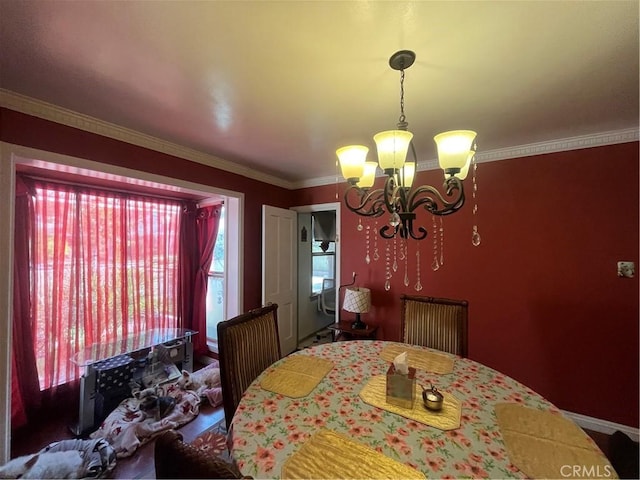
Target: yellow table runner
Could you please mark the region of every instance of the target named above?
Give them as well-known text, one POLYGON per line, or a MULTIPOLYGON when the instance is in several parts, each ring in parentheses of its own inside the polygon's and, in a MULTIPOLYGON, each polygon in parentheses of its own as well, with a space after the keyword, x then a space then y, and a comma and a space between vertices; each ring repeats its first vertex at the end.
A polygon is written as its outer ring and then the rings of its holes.
POLYGON ((615 471, 607 459, 592 443, 586 433, 572 421, 552 412, 537 410, 512 403, 502 403, 494 406, 498 423, 510 461, 530 478, 618 478, 615 471))
POLYGON ((456 397, 449 393, 440 391, 444 395, 443 409, 437 412, 427 410, 422 401, 422 388, 418 385, 415 386, 415 399, 413 404, 413 408, 409 409, 387 403, 386 398, 386 375, 379 375, 371 378, 368 383, 364 386, 359 395, 364 402, 368 404, 397 414, 424 424, 432 426, 441 430, 452 430, 460 427, 461 407, 461 402, 456 397))
POLYGON ((266 390, 281 394, 293 398, 298 398, 306 396, 313 390, 333 367, 333 363, 329 360, 309 355, 294 355, 286 358, 279 366, 264 376, 261 382, 261 387, 266 390))
POLYGON ((454 358, 446 355, 401 345, 388 345, 381 351, 381 356, 385 361, 392 362, 400 354, 407 351, 407 361, 409 366, 421 370, 441 374, 447 374, 452 373, 454 364, 454 358))
POLYGON ((390 458, 369 447, 353 441, 346 437, 331 430, 323 429, 313 435, 303 444, 301 448, 287 459, 282 468, 281 479, 427 479, 423 473, 390 458))

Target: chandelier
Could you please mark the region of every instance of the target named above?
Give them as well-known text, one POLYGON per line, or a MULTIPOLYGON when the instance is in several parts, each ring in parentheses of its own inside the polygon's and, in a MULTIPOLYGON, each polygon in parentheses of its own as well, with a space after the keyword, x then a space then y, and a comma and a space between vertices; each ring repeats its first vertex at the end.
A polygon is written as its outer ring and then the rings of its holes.
POLYGON ((383 238, 391 239, 397 236, 421 240, 427 237, 427 230, 421 226, 415 227, 416 210, 422 207, 432 215, 445 216, 456 212, 463 206, 465 199, 462 181, 466 177, 476 149, 475 143, 476 131, 458 130, 441 133, 434 137, 437 147, 440 168, 444 170, 445 178, 443 187, 444 195, 435 187, 428 185, 412 187, 417 165, 417 157, 404 112, 404 84, 405 70, 413 64, 416 57, 414 51, 402 50, 393 54, 388 62, 391 68, 400 72, 400 115, 396 130, 383 131, 374 135, 378 156, 378 162, 366 161, 368 147, 360 145, 351 145, 340 148, 336 151, 343 175, 349 184, 344 195, 345 206, 351 211, 364 217, 379 217, 386 213, 390 215, 389 224, 382 227, 379 232, 383 238), (378 165, 387 177, 383 189, 372 189, 378 165), (412 159, 407 160, 409 149, 412 159))

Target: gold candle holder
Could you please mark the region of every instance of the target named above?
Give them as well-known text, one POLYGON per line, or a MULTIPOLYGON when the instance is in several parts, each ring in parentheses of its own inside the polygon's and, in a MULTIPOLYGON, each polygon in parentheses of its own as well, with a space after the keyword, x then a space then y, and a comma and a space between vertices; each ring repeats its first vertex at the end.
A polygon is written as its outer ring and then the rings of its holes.
POLYGON ((425 389, 423 386, 423 390, 422 394, 424 406, 429 410, 434 411, 440 411, 442 408, 444 400, 443 394, 439 392, 435 386, 431 385, 429 389, 425 389))

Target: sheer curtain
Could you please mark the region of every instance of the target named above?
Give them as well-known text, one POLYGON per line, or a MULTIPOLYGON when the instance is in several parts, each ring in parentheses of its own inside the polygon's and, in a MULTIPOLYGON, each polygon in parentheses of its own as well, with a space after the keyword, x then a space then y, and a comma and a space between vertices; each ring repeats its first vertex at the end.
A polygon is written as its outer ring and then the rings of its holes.
POLYGON ((178 201, 35 180, 35 230, 32 238, 35 266, 31 280, 34 290, 32 309, 34 330, 33 337, 40 389, 48 389, 78 378, 81 371, 70 361, 77 351, 96 342, 110 342, 151 328, 169 328, 177 326, 178 250, 182 203, 178 201))

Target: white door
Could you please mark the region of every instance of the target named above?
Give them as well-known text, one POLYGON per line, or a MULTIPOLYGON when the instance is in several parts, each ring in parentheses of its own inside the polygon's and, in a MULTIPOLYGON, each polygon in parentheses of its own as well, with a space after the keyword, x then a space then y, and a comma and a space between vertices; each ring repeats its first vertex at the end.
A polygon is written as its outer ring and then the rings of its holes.
POLYGON ((263 205, 262 268, 262 304, 273 303, 278 304, 277 315, 281 349, 283 356, 293 352, 297 347, 297 308, 296 303, 297 267, 296 263, 297 255, 296 239, 297 227, 297 215, 295 211, 263 205))

